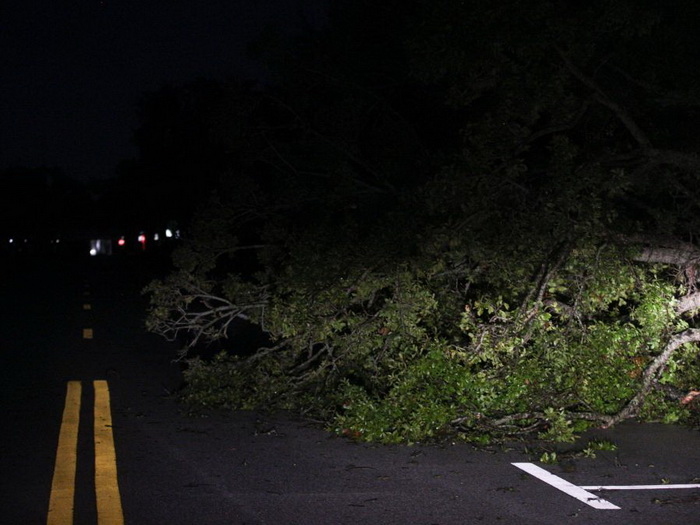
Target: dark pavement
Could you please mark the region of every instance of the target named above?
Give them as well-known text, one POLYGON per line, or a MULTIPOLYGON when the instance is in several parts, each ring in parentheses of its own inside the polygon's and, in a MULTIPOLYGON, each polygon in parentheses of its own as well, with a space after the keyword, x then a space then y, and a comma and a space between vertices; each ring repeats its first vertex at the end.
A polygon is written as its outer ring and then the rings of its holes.
POLYGON ((143 299, 137 292, 152 274, 151 261, 140 258, 12 259, 0 265, 0 347, 2 419, 0 445, 0 524, 45 523, 67 380, 81 380, 86 391, 79 437, 75 524, 96 523, 93 456, 88 384, 95 379, 106 379, 110 385, 119 481, 126 524, 455 524, 474 523, 555 524, 700 523, 700 489, 611 491, 597 494, 618 506, 621 510, 596 510, 512 466, 512 462, 533 462, 576 485, 636 485, 700 483, 700 432, 676 427, 630 423, 611 430, 599 430, 589 435, 616 442, 618 451, 597 453, 596 459, 578 458, 556 465, 542 465, 519 444, 509 449, 479 450, 466 444, 383 446, 355 443, 331 434, 313 424, 288 415, 211 412, 205 415, 189 416, 171 395, 181 381, 172 346, 143 330, 143 299), (93 328, 94 339, 82 339, 82 329, 93 328), (88 300, 91 310, 82 310, 88 300))

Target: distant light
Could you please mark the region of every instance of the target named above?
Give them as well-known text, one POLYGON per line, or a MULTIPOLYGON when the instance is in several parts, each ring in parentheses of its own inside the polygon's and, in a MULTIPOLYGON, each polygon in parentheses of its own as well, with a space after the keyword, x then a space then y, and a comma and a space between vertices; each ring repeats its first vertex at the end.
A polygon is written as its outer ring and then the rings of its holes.
POLYGON ((169 229, 169 228, 165 230, 165 235, 167 238, 171 238, 173 237, 173 233, 171 229, 169 229))
POLYGON ((146 241, 146 236, 144 234, 140 234, 138 237, 138 242, 143 243, 147 242, 146 241))
POLYGON ((155 241, 159 241, 159 237, 160 238, 158 233, 155 233, 153 237, 154 242, 155 241))
POLYGON ((97 255, 111 255, 112 251, 112 243, 111 239, 94 239, 90 241, 90 254, 94 256, 97 255))
POLYGON ((56 239, 55 242, 55 243, 59 244, 57 243, 60 243, 60 239, 56 239))
POLYGON ((10 244, 14 243, 14 239, 12 238, 10 238, 9 241, 10 244))
POLYGON ((178 229, 179 230, 175 230, 175 238, 178 239, 180 238, 180 230, 178 229))
POLYGON ((124 246, 126 241, 125 241, 124 237, 121 237, 117 242, 118 245, 120 246, 124 246))

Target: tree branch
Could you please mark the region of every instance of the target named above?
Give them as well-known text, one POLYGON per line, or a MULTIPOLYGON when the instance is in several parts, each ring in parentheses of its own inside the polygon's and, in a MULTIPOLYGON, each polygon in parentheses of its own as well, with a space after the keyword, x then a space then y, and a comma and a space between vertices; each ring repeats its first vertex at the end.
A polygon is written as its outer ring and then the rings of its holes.
POLYGON ((621 236, 617 238, 617 242, 626 245, 644 245, 637 253, 632 256, 633 260, 646 263, 651 263, 670 264, 685 267, 700 263, 700 248, 691 243, 680 241, 671 237, 665 237, 641 235, 634 235, 630 236, 621 236))
POLYGON ((620 412, 609 418, 605 425, 607 427, 611 426, 620 422, 638 415, 646 397, 658 378, 660 372, 673 354, 678 348, 687 343, 700 341, 700 329, 688 329, 672 337, 661 354, 655 357, 643 373, 642 384, 638 392, 620 412))
POLYGON ((696 292, 679 299, 675 309, 676 313, 680 315, 700 308, 700 292, 696 292))
POLYGON ((587 75, 574 64, 571 60, 558 46, 556 49, 570 73, 584 84, 594 91, 594 99, 609 109, 615 114, 635 140, 644 150, 652 150, 651 142, 645 133, 627 111, 621 106, 609 98, 607 95, 594 79, 587 75))
POLYGON ((254 297, 239 304, 208 291, 206 283, 197 283, 190 279, 176 278, 166 285, 162 283, 152 285, 149 291, 155 294, 151 301, 154 306, 149 316, 149 329, 170 341, 176 341, 182 333, 191 334, 189 340, 180 353, 180 359, 203 338, 210 341, 227 337, 228 328, 235 319, 250 320, 249 313, 256 310, 264 310, 268 301, 267 293, 264 287, 258 289, 254 297))
POLYGON ((633 257, 634 260, 639 262, 669 264, 681 266, 687 266, 691 264, 697 264, 700 260, 700 254, 697 250, 691 251, 680 249, 657 247, 644 247, 638 254, 633 257))

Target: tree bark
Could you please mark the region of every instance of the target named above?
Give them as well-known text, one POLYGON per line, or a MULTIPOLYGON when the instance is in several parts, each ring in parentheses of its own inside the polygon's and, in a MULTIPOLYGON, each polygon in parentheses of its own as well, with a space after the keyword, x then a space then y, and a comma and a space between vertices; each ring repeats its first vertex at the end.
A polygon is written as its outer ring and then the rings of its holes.
POLYGON ((696 292, 679 299, 677 304, 675 310, 678 315, 682 315, 683 314, 700 308, 700 292, 696 292))
POLYGON ((639 254, 634 257, 634 260, 647 263, 656 263, 677 265, 683 267, 700 263, 700 251, 690 244, 688 248, 674 248, 655 246, 642 248, 639 254))

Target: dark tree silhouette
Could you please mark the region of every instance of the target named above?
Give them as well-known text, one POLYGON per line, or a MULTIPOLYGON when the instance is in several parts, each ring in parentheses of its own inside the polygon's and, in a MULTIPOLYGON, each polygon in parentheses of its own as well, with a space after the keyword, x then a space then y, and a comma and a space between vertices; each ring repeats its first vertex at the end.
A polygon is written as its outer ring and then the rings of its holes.
POLYGON ((445 0, 392 5, 391 10, 340 3, 329 31, 268 53, 279 74, 276 84, 257 91, 254 111, 240 132, 240 170, 226 180, 192 225, 197 234, 174 256, 178 270, 166 280, 152 283, 151 329, 168 337, 191 331, 194 343, 228 337, 233 320, 246 319, 267 334, 270 343, 247 356, 239 355, 234 337, 227 352, 210 361, 190 360, 188 399, 208 404, 294 408, 328 419, 339 431, 382 441, 415 440, 457 431, 475 440, 490 435, 539 432, 542 437, 565 440, 588 424, 609 425, 633 417, 671 421, 692 419, 697 376, 697 292, 698 144, 692 131, 700 97, 690 18, 658 2, 599 1, 576 8, 539 0, 498 4, 445 0))

